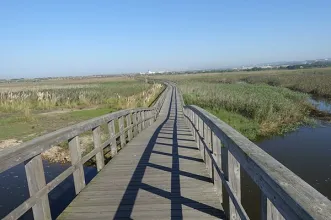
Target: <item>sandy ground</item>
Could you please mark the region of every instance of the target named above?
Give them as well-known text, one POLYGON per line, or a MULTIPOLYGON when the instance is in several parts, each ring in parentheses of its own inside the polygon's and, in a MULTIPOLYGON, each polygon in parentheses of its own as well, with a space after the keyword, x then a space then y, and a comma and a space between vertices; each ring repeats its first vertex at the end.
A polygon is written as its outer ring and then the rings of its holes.
MULTIPOLYGON (((69 149, 58 146, 54 146, 49 149, 41 154, 42 158, 46 160, 51 162, 62 163, 70 162, 70 154, 69 149)), ((82 136, 81 138, 80 136, 80 141, 81 151, 83 155, 87 150, 89 150, 89 146, 91 146, 93 142, 93 140, 91 136, 82 136)), ((4 140, 0 141, 0 151, 4 150, 6 148, 13 147, 22 143, 24 143, 22 141, 15 139, 6 139, 8 140, 4 140)))

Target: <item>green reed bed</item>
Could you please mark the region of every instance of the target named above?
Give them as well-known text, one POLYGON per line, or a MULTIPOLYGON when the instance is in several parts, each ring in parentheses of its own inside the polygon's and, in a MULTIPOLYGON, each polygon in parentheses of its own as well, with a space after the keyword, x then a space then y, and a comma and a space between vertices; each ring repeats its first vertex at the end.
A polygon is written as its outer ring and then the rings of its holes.
POLYGON ((194 104, 206 109, 228 123, 236 129, 252 140, 254 140, 260 137, 267 136, 278 133, 283 133, 290 129, 292 129, 307 119, 309 113, 306 101, 308 97, 306 94, 295 92, 285 88, 274 87, 266 85, 236 84, 209 83, 205 82, 180 81, 179 85, 184 97, 186 104, 194 104))

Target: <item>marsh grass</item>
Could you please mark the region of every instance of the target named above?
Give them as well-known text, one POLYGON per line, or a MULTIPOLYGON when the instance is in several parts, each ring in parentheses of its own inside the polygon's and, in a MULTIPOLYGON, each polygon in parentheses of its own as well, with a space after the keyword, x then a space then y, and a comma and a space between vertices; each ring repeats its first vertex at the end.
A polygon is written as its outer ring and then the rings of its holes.
POLYGON ((99 82, 96 84, 78 84, 68 85, 62 84, 50 85, 46 88, 42 85, 37 84, 33 87, 23 88, 9 86, 5 88, 2 84, 0 91, 0 140, 13 138, 25 141, 54 130, 109 113, 123 109, 149 106, 159 94, 162 90, 161 84, 148 84, 143 82, 132 80, 118 80, 120 81, 99 82))
POLYGON ((144 106, 148 103, 151 96, 161 88, 159 84, 152 85, 136 81, 119 81, 117 82, 109 82, 97 84, 85 85, 74 85, 58 86, 54 88, 42 89, 35 88, 26 90, 24 89, 18 91, 9 89, 5 90, 3 87, 0 93, 0 112, 27 112, 27 109, 34 110, 47 110, 65 108, 71 109, 78 108, 84 108, 101 105, 106 105, 121 109, 126 107, 137 106, 144 106))
POLYGON ((305 121, 309 113, 306 101, 308 97, 306 94, 295 92, 285 88, 281 88, 264 85, 238 84, 227 84, 200 82, 188 82, 180 81, 180 88, 184 96, 185 103, 197 105, 208 110, 253 140, 259 137, 267 136, 278 133, 282 133, 297 126, 301 122, 305 121))

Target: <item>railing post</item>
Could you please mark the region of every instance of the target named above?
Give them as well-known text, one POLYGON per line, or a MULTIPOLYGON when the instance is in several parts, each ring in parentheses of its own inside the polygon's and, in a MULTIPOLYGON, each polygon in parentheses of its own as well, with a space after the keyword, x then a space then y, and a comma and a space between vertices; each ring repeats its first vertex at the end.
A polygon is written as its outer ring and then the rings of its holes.
POLYGON ((138 132, 137 117, 137 112, 133 113, 132 117, 133 115, 133 121, 134 126, 133 129, 134 127, 133 131, 134 129, 133 135, 134 133, 134 137, 136 137, 138 132))
POLYGON ((78 194, 85 186, 85 179, 83 167, 83 164, 79 164, 81 159, 81 151, 80 147, 79 136, 76 136, 69 140, 69 146, 71 162, 72 165, 77 165, 77 169, 73 172, 73 176, 75 189, 76 194, 78 194))
POLYGON ((125 146, 126 142, 125 138, 124 125, 124 116, 121 116, 118 121, 119 123, 119 132, 121 133, 120 138, 120 143, 122 149, 125 146))
POLYGON ((197 138, 197 144, 201 154, 201 148, 202 150, 201 144, 202 140, 201 139, 202 136, 201 131, 202 133, 201 124, 201 120, 199 116, 197 119, 197 128, 198 132, 196 133, 198 133, 197 138))
MULTIPOLYGON (((231 187, 233 191, 232 193, 238 198, 239 202, 241 201, 241 196, 240 169, 240 164, 235 158, 229 150, 228 151, 228 170, 229 182, 231 187)), ((231 220, 235 220, 240 219, 238 212, 237 212, 233 203, 230 198, 229 202, 230 210, 230 218, 231 220)))
POLYGON ((208 167, 207 155, 208 145, 208 139, 207 130, 207 126, 205 122, 203 122, 203 140, 204 144, 202 145, 203 147, 203 159, 205 162, 207 169, 208 167))
POLYGON ((94 148, 96 149, 100 149, 100 151, 96 154, 96 158, 97 170, 100 171, 104 166, 104 156, 103 149, 101 149, 101 130, 99 125, 92 130, 93 132, 93 136, 94 148))
POLYGON ((108 122, 108 128, 110 139, 111 156, 114 157, 117 153, 117 147, 115 135, 115 121, 113 120, 108 122))
POLYGON ((262 191, 261 193, 261 220, 283 220, 285 219, 280 213, 277 209, 262 191))
POLYGON ((209 175, 212 179, 213 177, 213 169, 212 158, 211 158, 213 154, 211 139, 212 137, 211 130, 207 124, 205 124, 206 126, 206 143, 207 149, 205 150, 210 152, 206 154, 206 164, 208 168, 209 175))
MULTIPOLYGON (((130 127, 132 125, 131 120, 131 114, 128 114, 126 117, 127 127, 130 127)), ((131 141, 132 139, 132 128, 129 128, 128 131, 128 140, 131 141)))
POLYGON ((193 136, 196 141, 196 135, 195 126, 194 122, 195 124, 195 114, 191 109, 190 111, 192 116, 191 118, 191 122, 190 125, 191 123, 191 128, 193 135, 193 136))
POLYGON ((142 122, 141 125, 143 131, 145 128, 145 120, 144 122, 145 116, 145 111, 142 111, 141 114, 141 118, 142 122))
MULTIPOLYGON (((30 196, 33 196, 46 185, 46 183, 42 161, 41 155, 37 155, 25 164, 25 168, 28 185, 30 196)), ((49 205, 48 194, 42 196, 32 208, 33 212, 33 216, 35 220, 51 219, 50 207, 49 205)))
MULTIPOLYGON (((216 133, 212 133, 213 151, 214 158, 216 162, 218 168, 222 171, 223 171, 222 168, 221 149, 221 142, 219 138, 214 134, 216 133)), ((214 173, 213 171, 214 177, 213 176, 214 181, 214 185, 216 189, 216 192, 219 197, 220 202, 223 203, 223 198, 222 185, 222 181, 217 171, 215 165, 214 168, 214 173)))
MULTIPOLYGON (((150 118, 149 121, 149 126, 153 124, 153 118, 150 118)), ((153 115, 153 111, 149 111, 148 117, 152 117, 153 115)))
POLYGON ((138 133, 141 133, 142 124, 141 123, 141 112, 138 112, 137 114, 138 128, 138 133))

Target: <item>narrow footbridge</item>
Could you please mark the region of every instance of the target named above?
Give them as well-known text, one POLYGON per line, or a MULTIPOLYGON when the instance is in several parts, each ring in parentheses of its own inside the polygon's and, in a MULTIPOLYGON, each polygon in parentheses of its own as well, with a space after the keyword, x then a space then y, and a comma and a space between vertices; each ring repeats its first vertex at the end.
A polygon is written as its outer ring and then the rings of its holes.
POLYGON ((164 82, 166 88, 152 107, 124 110, 106 115, 53 132, 0 153, 0 173, 24 162, 30 197, 7 215, 4 219, 17 219, 32 208, 34 219, 52 219, 51 215, 48 194, 66 178, 73 175, 75 190, 77 195, 68 207, 60 214, 59 219, 227 219, 249 219, 241 202, 241 170, 245 171, 260 189, 261 195, 259 201, 250 201, 260 205, 261 219, 331 219, 331 202, 284 166, 228 125, 198 106, 185 106, 181 94, 174 83, 164 82), (46 184, 41 154, 52 146, 68 140, 72 165, 51 181, 46 184), (79 137, 82 133, 93 130, 94 149, 85 155, 81 154, 79 137), (92 158, 95 158, 98 175, 86 186, 83 165, 92 158), (103 143, 100 134, 102 125, 107 125, 109 137, 103 143), (111 158, 106 158, 106 154, 111 154, 111 158))

